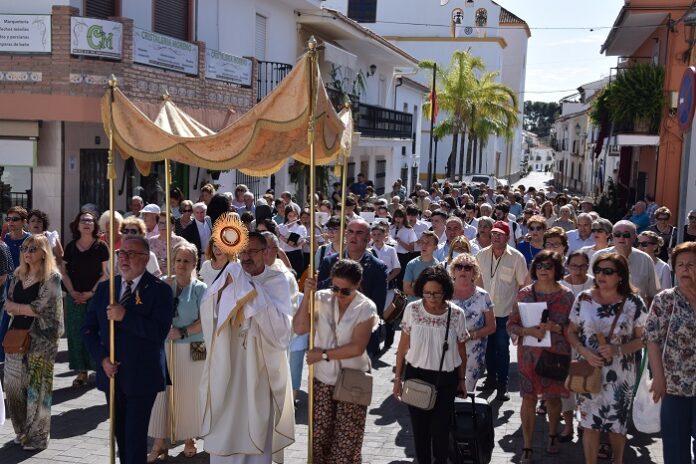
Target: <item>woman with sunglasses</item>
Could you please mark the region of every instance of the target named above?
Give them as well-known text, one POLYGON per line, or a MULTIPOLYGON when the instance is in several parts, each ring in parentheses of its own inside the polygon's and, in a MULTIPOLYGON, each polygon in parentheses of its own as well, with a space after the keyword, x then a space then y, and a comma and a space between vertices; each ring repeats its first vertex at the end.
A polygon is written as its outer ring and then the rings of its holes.
MULTIPOLYGON (((168 365, 175 383, 174 405, 176 430, 174 436, 185 441, 183 453, 185 457, 193 457, 197 452, 194 440, 200 432, 200 424, 202 420, 198 399, 199 382, 202 376, 205 358, 203 343, 203 336, 200 318, 200 305, 207 286, 195 277, 195 271, 198 259, 197 247, 189 242, 184 241, 175 247, 172 253, 172 270, 174 274, 166 279, 170 283, 174 296, 175 313, 167 339, 173 341, 173 359, 168 359, 168 365)), ((158 393, 152 409, 147 435, 154 438, 152 449, 147 458, 147 463, 154 463, 167 457, 168 447, 165 441, 170 435, 169 405, 169 390, 158 393)), ((169 358, 169 349, 164 351, 169 358)))
POLYGON ((577 401, 580 414, 580 425, 583 429, 583 447, 586 464, 596 464, 600 447, 600 432, 608 432, 614 463, 623 464, 623 457, 626 440, 627 423, 636 379, 636 366, 634 353, 643 347, 641 338, 647 312, 643 300, 631 285, 629 279, 629 267, 627 259, 618 253, 601 253, 593 264, 594 286, 592 290, 582 292, 576 299, 570 315, 570 324, 567 335, 577 358, 586 360, 593 366, 601 369, 602 386, 599 393, 577 394, 577 401))
POLYGON ((663 244, 660 248, 657 257, 665 262, 669 262, 669 254, 671 250, 677 243, 677 228, 668 223, 671 217, 671 211, 666 207, 663 206, 656 209, 654 215, 656 223, 648 228, 648 230, 653 231, 662 238, 663 244))
POLYGON ((644 340, 647 344, 647 349, 651 372, 653 376, 652 393, 654 401, 661 401, 661 434, 663 442, 663 455, 665 464, 693 463, 692 446, 693 427, 696 416, 696 358, 692 355, 696 350, 696 331, 694 322, 696 311, 696 242, 686 242, 675 247, 672 253, 672 264, 675 270, 676 286, 661 292, 654 299, 645 325, 644 340))
POLYGON ((548 313, 537 326, 523 326, 521 312, 526 309, 516 303, 507 324, 509 334, 521 337, 533 337, 541 341, 550 332, 551 347, 546 348, 525 345, 524 341, 518 345, 518 368, 521 379, 520 392, 522 397, 521 416, 524 445, 520 463, 525 464, 532 463, 532 452, 534 427, 536 416, 535 408, 538 400, 544 400, 549 419, 549 432, 546 453, 553 455, 560 453, 557 444, 561 410, 561 398, 569 396, 563 381, 540 376, 536 371, 536 367, 545 350, 554 354, 571 356, 570 346, 564 334, 569 322, 569 317, 574 297, 573 292, 558 283, 564 276, 563 255, 547 249, 539 252, 533 259, 530 273, 534 283, 520 290, 517 297, 517 303, 545 303, 548 313))
POLYGON ((448 462, 448 452, 449 434, 455 396, 458 390, 463 394, 467 394, 466 373, 467 363, 466 342, 469 338, 465 313, 461 308, 450 302, 454 293, 453 283, 448 273, 440 266, 424 269, 414 284, 414 290, 419 299, 406 306, 401 325, 402 331, 397 352, 393 394, 397 400, 401 400, 404 379, 419 379, 438 387, 434 408, 427 411, 412 406, 408 407, 411 419, 417 462, 421 464, 444 464, 448 462), (448 348, 443 352, 445 340, 448 348))
POLYGON ((58 349, 58 341, 63 332, 63 312, 61 290, 61 277, 55 262, 48 239, 42 235, 32 235, 26 239, 20 248, 20 264, 9 287, 5 309, 12 317, 10 329, 29 329, 30 345, 27 353, 7 353, 4 368, 4 377, 7 399, 8 410, 16 435, 14 442, 29 451, 47 448, 50 432, 53 376, 54 364, 58 349))
POLYGON ((107 279, 107 268, 110 257, 107 244, 99 239, 99 225, 93 212, 81 211, 70 225, 73 236, 73 240, 67 244, 63 258, 63 283, 67 291, 65 302, 65 313, 70 369, 77 371, 78 375, 73 382, 74 387, 85 385, 88 379, 88 370, 94 370, 92 359, 83 341, 81 330, 89 302, 93 296, 99 283, 107 279))
POLYGON ((521 252, 525 258, 528 268, 529 268, 534 257, 538 253, 544 249, 544 233, 546 229, 546 223, 543 217, 544 216, 537 215, 530 217, 527 221, 527 225, 528 233, 525 240, 521 242, 517 245, 517 250, 521 252))
POLYGON ((637 245, 639 249, 648 254, 653 260, 658 281, 662 290, 674 287, 673 286, 672 281, 672 271, 668 263, 664 261, 657 256, 658 251, 663 248, 664 244, 663 238, 653 231, 645 231, 638 235, 637 245))
POLYGON ((475 391, 477 380, 483 376, 485 369, 485 361, 487 341, 488 336, 496 331, 496 324, 492 301, 488 293, 482 288, 475 285, 481 274, 478 262, 471 254, 461 254, 451 260, 448 271, 454 283, 454 290, 452 302, 463 309, 466 317, 466 322, 469 338, 466 344, 467 361, 466 370, 466 381, 467 391, 475 391))
POLYGON ((182 200, 179 206, 179 210, 181 214, 178 218, 175 219, 175 235, 181 236, 184 229, 190 225, 193 221, 193 202, 190 200, 182 200))
MULTIPOLYGON (((331 288, 316 291, 316 279, 309 277, 305 280, 305 296, 315 292, 315 348, 307 352, 306 358, 309 365, 314 365, 313 446, 314 461, 324 463, 337 462, 362 464, 361 451, 368 407, 333 399, 333 391, 341 368, 356 369, 366 372, 371 370, 367 347, 371 334, 378 326, 378 318, 375 304, 359 291, 362 278, 362 267, 358 262, 348 259, 339 259, 331 270, 331 288)), ((304 298, 293 320, 293 331, 298 335, 309 333, 310 325, 308 298, 304 298)))
POLYGON ((588 257, 590 261, 591 261, 594 254, 609 247, 610 246, 609 242, 611 239, 613 225, 608 219, 600 218, 593 221, 591 225, 591 233, 595 243, 594 245, 589 245, 581 248, 580 251, 584 252, 588 257))

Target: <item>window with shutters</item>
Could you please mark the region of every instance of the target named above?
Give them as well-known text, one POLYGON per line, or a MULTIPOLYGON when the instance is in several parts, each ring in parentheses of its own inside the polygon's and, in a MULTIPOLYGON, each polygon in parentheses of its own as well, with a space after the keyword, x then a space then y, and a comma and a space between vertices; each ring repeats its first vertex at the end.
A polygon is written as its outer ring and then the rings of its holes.
POLYGON ((367 23, 375 23, 376 21, 377 0, 348 0, 348 17, 358 22, 367 23))
POLYGON ((118 15, 117 6, 116 4, 117 0, 85 0, 84 5, 84 16, 89 17, 104 19, 118 15))
POLYGON ((193 0, 153 0, 153 31, 159 33, 187 41, 192 39, 191 34, 190 2, 193 0))
POLYGON ((267 18, 264 16, 257 13, 256 15, 255 34, 255 56, 258 60, 262 60, 262 61, 266 59, 267 28, 267 18))

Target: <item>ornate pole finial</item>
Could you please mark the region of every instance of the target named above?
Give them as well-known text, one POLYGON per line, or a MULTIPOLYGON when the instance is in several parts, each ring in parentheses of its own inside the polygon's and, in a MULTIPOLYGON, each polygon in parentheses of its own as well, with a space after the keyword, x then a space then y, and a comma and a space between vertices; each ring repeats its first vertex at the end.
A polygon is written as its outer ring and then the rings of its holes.
POLYGON ((308 47, 310 51, 312 51, 316 50, 317 46, 317 41, 314 36, 311 36, 308 42, 308 47))
POLYGON ((165 101, 169 101, 171 100, 171 96, 169 92, 165 89, 164 93, 162 95, 163 100, 165 101))
POLYGON ((113 74, 111 74, 108 80, 108 83, 109 87, 114 88, 116 88, 118 84, 118 81, 115 75, 113 74))

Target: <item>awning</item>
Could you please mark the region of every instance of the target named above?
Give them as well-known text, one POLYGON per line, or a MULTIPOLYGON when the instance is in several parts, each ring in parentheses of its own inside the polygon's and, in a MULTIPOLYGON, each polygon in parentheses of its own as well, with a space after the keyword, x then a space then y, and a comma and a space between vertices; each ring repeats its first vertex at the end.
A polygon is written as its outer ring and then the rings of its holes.
MULTIPOLYGON (((107 134, 112 126, 114 142, 124 158, 133 157, 140 172, 147 176, 151 163, 166 159, 212 170, 238 169, 248 175, 265 176, 278 171, 290 157, 305 164, 309 164, 308 130, 310 123, 310 83, 313 79, 316 90, 315 131, 315 160, 317 165, 329 164, 341 151, 345 125, 344 120, 350 119, 350 112, 346 110, 339 116, 335 111, 327 95, 317 65, 313 76, 310 75, 310 58, 306 53, 283 81, 265 98, 236 121, 216 133, 208 134, 209 129, 181 112, 171 102, 165 101, 163 111, 170 114, 161 120, 162 128, 147 117, 117 88, 113 90, 113 101, 109 89, 102 100, 102 119, 107 134)), ((349 141, 352 134, 345 134, 349 141)))
POLYGON ((631 56, 650 37, 657 27, 661 25, 668 16, 668 12, 650 12, 631 10, 630 7, 624 7, 617 18, 611 31, 604 44, 602 45, 600 53, 604 53, 608 56, 631 56))
POLYGON ((346 51, 339 47, 333 45, 327 42, 322 43, 323 49, 323 60, 332 63, 343 68, 347 68, 355 71, 358 69, 357 60, 358 60, 356 55, 346 51))
POLYGON ((660 143, 660 139, 659 135, 637 134, 618 134, 613 137, 614 145, 621 146, 631 146, 635 147, 646 146, 653 146, 657 147, 660 143))

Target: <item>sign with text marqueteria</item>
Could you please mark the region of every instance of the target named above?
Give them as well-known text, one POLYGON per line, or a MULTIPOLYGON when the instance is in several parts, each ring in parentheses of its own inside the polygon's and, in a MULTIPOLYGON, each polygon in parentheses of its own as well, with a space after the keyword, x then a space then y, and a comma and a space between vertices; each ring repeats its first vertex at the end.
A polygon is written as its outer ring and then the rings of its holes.
POLYGON ((116 59, 122 59, 122 46, 123 28, 122 24, 118 22, 102 20, 98 19, 72 16, 71 19, 71 54, 76 55, 84 55, 116 59))
POLYGON ((51 15, 46 15, 0 14, 0 53, 49 53, 52 51, 51 46, 51 15))
POLYGON ((252 61, 248 59, 239 57, 211 49, 206 49, 206 78, 224 81, 245 86, 251 86, 252 70, 252 61))
POLYGON ((194 75, 198 74, 198 46, 192 43, 142 29, 133 27, 133 61, 139 63, 194 75))

